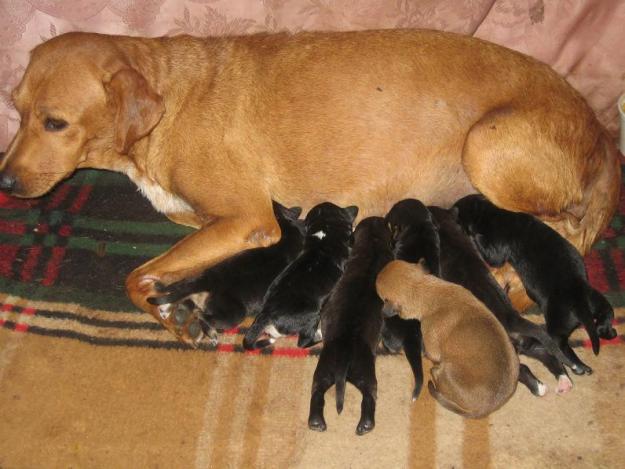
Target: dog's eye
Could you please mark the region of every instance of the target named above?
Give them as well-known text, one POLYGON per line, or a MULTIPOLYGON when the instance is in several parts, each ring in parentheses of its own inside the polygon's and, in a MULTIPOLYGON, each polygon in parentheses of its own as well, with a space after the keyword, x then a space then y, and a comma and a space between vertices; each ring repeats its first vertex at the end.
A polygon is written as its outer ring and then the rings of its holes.
POLYGON ((44 123, 44 127, 46 131, 58 131, 62 130, 68 126, 68 123, 62 119, 46 118, 45 122, 44 123))

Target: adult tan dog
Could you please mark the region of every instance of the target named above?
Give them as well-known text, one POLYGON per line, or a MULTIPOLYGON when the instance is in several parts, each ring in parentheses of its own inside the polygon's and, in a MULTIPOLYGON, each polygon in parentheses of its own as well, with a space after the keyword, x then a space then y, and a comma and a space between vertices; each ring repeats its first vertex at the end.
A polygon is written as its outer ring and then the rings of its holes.
MULTIPOLYGON (((127 173, 157 209, 176 222, 200 228, 163 254, 135 270, 127 279, 127 290, 132 301, 174 331, 169 319, 163 320, 145 298, 156 294, 154 282, 168 283, 195 272, 243 249, 275 242, 280 235, 270 200, 307 209, 326 199, 342 206, 358 205, 360 217, 383 215, 398 199, 411 198, 446 207, 462 196, 478 191, 503 208, 532 213, 549 222, 585 253, 609 220, 618 200, 620 173, 615 147, 582 97, 549 67, 523 55, 474 38, 433 31, 391 30, 341 33, 264 34, 242 37, 200 39, 186 36, 152 39, 77 33, 59 36, 35 48, 25 75, 12 95, 22 123, 0 166, 0 187, 19 197, 38 197, 79 168, 101 168, 127 173)), ((519 282, 512 284, 511 293, 522 292, 519 282)))
POLYGON ((376 288, 379 296, 393 308, 402 319, 420 319, 425 354, 433 363, 428 388, 433 397, 446 408, 467 417, 483 418, 506 403, 515 391, 519 377, 519 359, 505 329, 485 305, 475 298, 471 292, 463 287, 427 274, 420 265, 397 260, 387 264, 377 277, 376 288))

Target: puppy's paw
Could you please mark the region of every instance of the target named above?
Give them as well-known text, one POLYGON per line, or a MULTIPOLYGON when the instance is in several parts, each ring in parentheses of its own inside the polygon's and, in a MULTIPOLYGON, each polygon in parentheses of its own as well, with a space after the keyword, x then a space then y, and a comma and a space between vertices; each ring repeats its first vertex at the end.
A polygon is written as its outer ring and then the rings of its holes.
POLYGON ((581 362, 577 363, 574 363, 572 367, 571 365, 571 370, 574 374, 579 375, 591 375, 593 372, 592 368, 581 362))
POLYGON ((360 436, 365 434, 368 433, 373 430, 375 426, 375 422, 371 419, 361 419, 356 429, 356 434, 360 436))
POLYGON ((542 397, 547 394, 548 388, 549 387, 545 384, 539 381, 537 383, 535 396, 542 397))
POLYGON ((558 383, 556 389, 556 394, 558 395, 562 395, 567 393, 573 388, 573 384, 569 377, 568 376, 563 374, 558 377, 558 383))
POLYGON ((309 429, 320 432, 322 432, 326 431, 327 427, 326 423, 322 415, 311 415, 309 418, 308 423, 309 429))

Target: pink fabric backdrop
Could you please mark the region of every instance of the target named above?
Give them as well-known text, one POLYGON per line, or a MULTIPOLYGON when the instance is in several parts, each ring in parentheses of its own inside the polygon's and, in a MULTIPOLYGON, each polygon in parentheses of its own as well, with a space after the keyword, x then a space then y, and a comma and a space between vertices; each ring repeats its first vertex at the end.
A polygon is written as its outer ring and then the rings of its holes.
POLYGON ((432 28, 471 34, 524 52, 552 65, 585 95, 602 120, 613 132, 617 130, 616 98, 625 90, 625 55, 622 51, 625 40, 625 2, 621 0, 310 0, 26 0, 20 1, 0 0, 0 149, 4 149, 20 123, 10 101, 10 92, 20 79, 28 60, 28 51, 37 44, 58 34, 78 30, 115 34, 154 36, 185 33, 202 36, 209 35, 246 34, 263 31, 342 30, 385 28, 432 28))

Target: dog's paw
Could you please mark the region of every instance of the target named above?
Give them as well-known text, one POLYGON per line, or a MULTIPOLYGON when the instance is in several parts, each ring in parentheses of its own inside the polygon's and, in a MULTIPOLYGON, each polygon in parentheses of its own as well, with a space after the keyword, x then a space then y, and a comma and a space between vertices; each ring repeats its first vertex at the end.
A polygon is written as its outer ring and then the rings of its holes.
POLYGON ((556 394, 558 395, 562 395, 567 393, 573 388, 573 384, 569 377, 568 376, 563 374, 558 377, 558 383, 556 389, 556 394))
POLYGON ((541 397, 545 396, 548 390, 548 386, 542 382, 538 381, 536 385, 536 391, 535 395, 539 397, 541 397))

